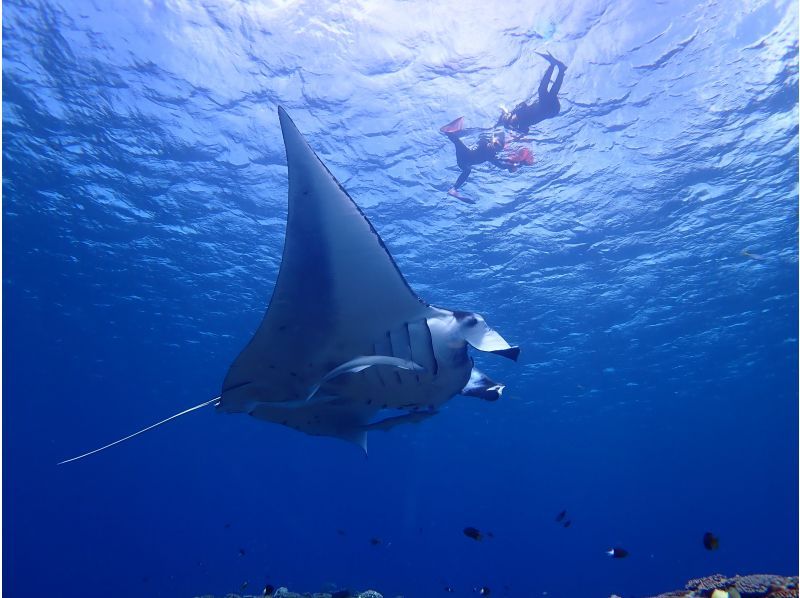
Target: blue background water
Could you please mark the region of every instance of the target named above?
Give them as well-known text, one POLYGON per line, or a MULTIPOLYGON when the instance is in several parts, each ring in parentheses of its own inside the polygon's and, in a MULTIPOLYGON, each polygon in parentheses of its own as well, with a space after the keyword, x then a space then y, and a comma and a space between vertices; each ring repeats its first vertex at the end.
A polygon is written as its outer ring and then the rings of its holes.
POLYGON ((9 596, 190 596, 283 584, 312 591, 329 582, 414 597, 440 595, 448 583, 462 596, 485 584, 502 596, 633 596, 681 587, 687 578, 713 573, 798 573, 797 348, 798 12, 796 2, 543 2, 524 7, 516 2, 169 2, 3 2, 3 585, 9 596), (431 304, 477 311, 523 351, 520 364, 478 355, 479 366, 509 387, 497 404, 456 397, 436 419, 371 436, 368 460, 352 445, 206 409, 85 461, 57 468, 55 463, 217 395, 228 366, 260 322, 276 276, 283 242, 287 169, 275 110, 280 103, 379 230, 412 287, 431 304), (436 129, 461 114, 469 126, 490 126, 499 108, 532 97, 547 64, 534 51, 550 51, 570 65, 561 94, 562 114, 533 130, 535 164, 513 174, 478 166, 464 189, 478 200, 469 207, 444 195, 457 173, 452 148, 436 129), (468 524, 494 533, 495 538, 473 543, 460 532, 468 524), (720 550, 707 553, 700 542, 707 529, 720 536, 720 550), (631 555, 617 562, 602 553, 617 544, 631 555), (566 530, 553 519, 565 507, 574 524, 566 530))

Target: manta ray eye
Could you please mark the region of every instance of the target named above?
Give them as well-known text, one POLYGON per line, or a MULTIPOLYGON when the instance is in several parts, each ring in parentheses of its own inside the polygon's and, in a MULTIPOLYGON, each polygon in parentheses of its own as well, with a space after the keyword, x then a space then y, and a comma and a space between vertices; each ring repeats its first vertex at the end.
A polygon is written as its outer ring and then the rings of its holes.
POLYGON ((475 326, 478 322, 477 318, 474 316, 470 315, 463 322, 465 326, 471 327, 475 326))

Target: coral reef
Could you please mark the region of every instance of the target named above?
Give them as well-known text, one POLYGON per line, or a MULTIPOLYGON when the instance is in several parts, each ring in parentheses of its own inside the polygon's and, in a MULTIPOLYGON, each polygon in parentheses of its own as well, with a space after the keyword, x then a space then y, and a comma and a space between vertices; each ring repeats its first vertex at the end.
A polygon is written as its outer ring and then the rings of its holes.
MULTIPOLYGON (((338 592, 334 594, 324 592, 314 593, 299 593, 293 592, 284 587, 280 587, 271 594, 265 595, 271 598, 337 598, 342 594, 338 592)), ((360 593, 355 593, 347 594, 348 598, 383 598, 383 595, 373 590, 367 590, 360 593)), ((239 594, 226 594, 223 598, 264 598, 265 594, 251 595, 240 595, 239 594)), ((211 594, 194 597, 197 598, 216 598, 211 594)))
POLYGON ((762 574, 739 576, 728 578, 721 574, 715 574, 705 577, 691 580, 686 584, 685 589, 661 594, 651 598, 706 598, 722 596, 730 598, 798 598, 798 577, 785 577, 776 575, 762 574))
MULTIPOLYGON (((786 577, 777 575, 761 574, 727 577, 719 573, 709 576, 688 581, 683 590, 676 590, 660 594, 650 598, 713 598, 764 598, 798 598, 798 576, 786 577)), ((248 595, 228 594, 221 598, 293 598, 383 598, 382 594, 372 590, 367 590, 360 593, 350 593, 345 590, 334 592, 299 593, 293 592, 284 587, 280 587, 269 594, 248 595)), ((212 594, 194 597, 197 598, 216 598, 212 594)), ((614 594, 609 598, 622 598, 614 594)), ((403 598, 401 595, 394 598, 403 598)))

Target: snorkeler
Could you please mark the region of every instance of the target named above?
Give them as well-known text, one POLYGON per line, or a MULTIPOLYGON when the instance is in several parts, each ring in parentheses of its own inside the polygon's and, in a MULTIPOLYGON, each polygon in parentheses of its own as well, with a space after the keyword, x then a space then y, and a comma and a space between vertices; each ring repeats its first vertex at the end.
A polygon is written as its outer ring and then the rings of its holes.
POLYGON ((463 116, 440 128, 441 132, 447 136, 455 146, 457 163, 462 172, 447 194, 469 203, 474 203, 474 201, 460 194, 458 190, 466 181, 473 166, 487 161, 498 167, 512 172, 516 171, 520 163, 528 163, 522 160, 498 158, 497 154, 504 148, 505 140, 502 131, 489 137, 483 135, 475 146, 468 147, 459 139, 463 126, 463 116))
POLYGON ((544 54, 536 52, 547 60, 550 64, 539 85, 538 92, 538 99, 528 104, 521 102, 511 111, 501 107, 502 113, 496 125, 501 125, 523 134, 527 134, 530 127, 546 119, 552 118, 560 113, 560 105, 557 95, 561 87, 567 66, 548 53, 544 54), (558 66, 558 73, 556 79, 548 89, 553 72, 558 66))

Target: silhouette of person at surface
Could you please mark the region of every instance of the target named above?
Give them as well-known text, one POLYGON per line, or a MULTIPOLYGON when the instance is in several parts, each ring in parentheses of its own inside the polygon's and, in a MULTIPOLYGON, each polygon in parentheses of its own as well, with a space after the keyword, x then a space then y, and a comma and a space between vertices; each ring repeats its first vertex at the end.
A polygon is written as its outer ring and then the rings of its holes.
POLYGON ((560 104, 557 96, 563 82, 565 72, 567 67, 564 63, 556 59, 549 53, 545 54, 536 52, 545 58, 550 64, 541 81, 538 88, 538 99, 528 104, 521 102, 510 112, 501 106, 502 113, 497 123, 498 126, 503 126, 514 131, 524 134, 528 133, 530 127, 546 119, 552 118, 560 113, 560 104), (558 73, 554 82, 549 86, 554 70, 557 66, 558 73))
POLYGON ((505 140, 502 131, 490 136, 482 135, 477 144, 470 147, 466 146, 460 139, 463 127, 463 117, 460 117, 450 123, 440 128, 441 132, 446 135, 455 146, 457 164, 462 171, 447 194, 469 203, 474 203, 474 201, 460 193, 459 189, 466 181, 474 165, 489 162, 497 167, 513 172, 517 170, 519 163, 530 163, 525 160, 502 158, 497 155, 505 146, 505 140))

